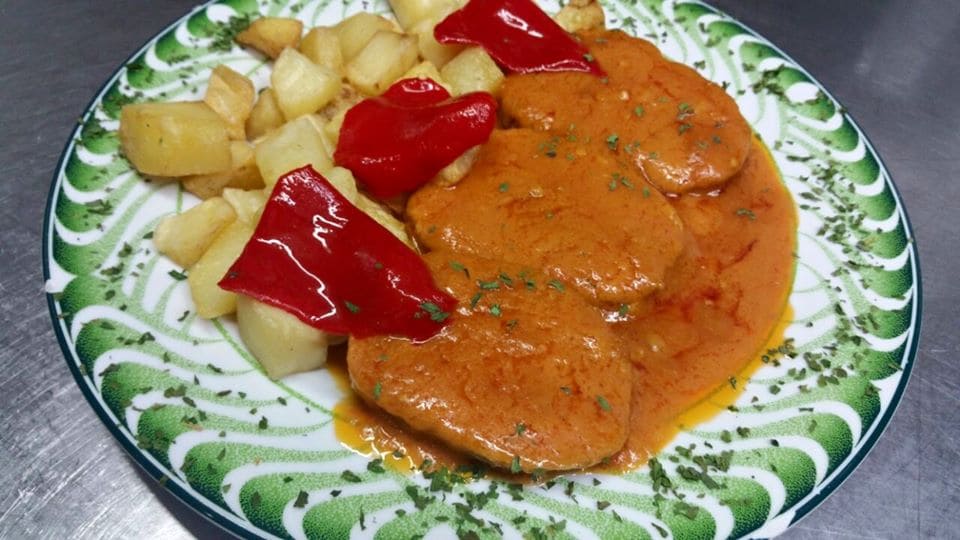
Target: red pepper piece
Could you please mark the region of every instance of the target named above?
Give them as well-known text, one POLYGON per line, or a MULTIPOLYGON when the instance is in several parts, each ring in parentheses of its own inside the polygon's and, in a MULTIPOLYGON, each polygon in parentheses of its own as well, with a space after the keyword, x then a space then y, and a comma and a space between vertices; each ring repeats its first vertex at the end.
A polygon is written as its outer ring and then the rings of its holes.
POLYGON ((575 40, 531 0, 470 0, 465 7, 451 14, 435 27, 434 36, 441 43, 454 43, 478 45, 484 48, 498 64, 512 72, 521 73, 568 71, 584 72, 603 77, 605 73, 589 54, 588 50, 575 40))
POLYGON ((219 285, 223 289, 247 295, 293 314, 309 325, 334 334, 348 334, 360 338, 376 335, 404 336, 419 341, 428 339, 440 331, 457 303, 453 297, 437 288, 427 267, 418 255, 375 221, 350 203, 325 178, 307 165, 281 177, 274 189, 253 236, 219 285))
POLYGON ((337 164, 349 169, 371 194, 381 198, 388 198, 414 190, 429 181, 441 170, 470 148, 486 142, 495 126, 497 103, 488 93, 471 93, 453 99, 443 87, 429 79, 404 79, 394 84, 381 96, 367 99, 352 107, 345 116, 334 157, 337 164))

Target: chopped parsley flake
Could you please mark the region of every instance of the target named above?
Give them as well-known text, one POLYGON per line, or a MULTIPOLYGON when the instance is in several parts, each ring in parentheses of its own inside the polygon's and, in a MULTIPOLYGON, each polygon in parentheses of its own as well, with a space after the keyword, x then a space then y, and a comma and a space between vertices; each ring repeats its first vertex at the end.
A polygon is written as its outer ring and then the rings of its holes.
POLYGON ((740 208, 736 210, 736 216, 747 217, 751 221, 756 220, 756 216, 754 212, 747 208, 740 208))
POLYGON ((520 473, 522 471, 520 463, 520 459, 519 456, 514 456, 513 460, 512 460, 510 469, 511 473, 516 474, 520 473))
POLYGON ((499 185, 498 189, 500 193, 504 193, 508 191, 509 187, 509 183, 504 182, 499 185))
POLYGON ((619 136, 616 134, 612 134, 606 138, 606 143, 609 149, 615 151, 617 150, 619 141, 619 136))
POLYGON ((627 304, 621 304, 618 309, 618 315, 621 317, 626 317, 629 312, 629 305, 627 304))
POLYGON ((638 106, 634 108, 634 114, 638 117, 643 117, 645 113, 645 109, 642 105, 638 105, 638 106))
POLYGON ((492 316, 499 317, 502 315, 502 310, 499 304, 492 304, 489 309, 492 316))
POLYGON ((604 396, 598 395, 596 398, 598 404, 603 410, 609 412, 613 410, 611 406, 604 396))
POLYGON ((566 289, 564 285, 561 281, 554 279, 547 282, 547 285, 552 288, 558 291, 562 292, 566 289))
POLYGON ((359 312, 361 310, 360 309, 357 305, 352 303, 353 302, 345 301, 344 300, 344 304, 348 311, 355 314, 359 312))
POLYGON ((349 470, 344 470, 341 474, 342 479, 348 482, 354 483, 358 483, 363 480, 355 473, 349 470))
POLYGON ((526 430, 526 427, 524 423, 517 423, 515 427, 515 432, 518 436, 523 434, 526 430))
POLYGON ((382 389, 382 383, 379 381, 377 381, 374 386, 373 391, 373 396, 375 401, 378 401, 381 395, 382 389))
POLYGON ((444 321, 448 318, 450 314, 441 310, 437 305, 431 302, 425 302, 420 304, 421 309, 430 315, 431 320, 439 323, 444 321))
POLYGON ((175 270, 170 270, 168 273, 172 278, 178 281, 182 281, 186 279, 187 279, 188 275, 184 272, 179 271, 175 270))

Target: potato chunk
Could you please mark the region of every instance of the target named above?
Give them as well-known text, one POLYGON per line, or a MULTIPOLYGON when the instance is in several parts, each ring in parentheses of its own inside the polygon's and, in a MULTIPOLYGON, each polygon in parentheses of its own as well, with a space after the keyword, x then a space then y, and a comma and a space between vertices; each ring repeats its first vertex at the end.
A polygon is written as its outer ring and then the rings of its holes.
POLYGON ((256 225, 260 218, 261 212, 267 201, 269 194, 262 190, 245 190, 232 188, 228 188, 223 191, 222 198, 232 207, 236 214, 237 219, 256 225))
POLYGON ((454 57, 464 50, 465 45, 454 44, 448 45, 439 43, 434 36, 434 29, 436 25, 443 18, 442 16, 435 19, 430 19, 422 21, 410 31, 417 37, 420 54, 425 60, 434 64, 437 68, 441 68, 454 57))
POLYGON ((139 172, 150 175, 171 177, 218 172, 230 169, 232 162, 227 125, 213 110, 203 103, 191 102, 173 103, 149 103, 126 105, 121 112, 119 136, 123 153, 139 172))
POLYGON ((252 82, 246 77, 224 65, 218 65, 212 72, 204 98, 204 102, 226 122, 229 135, 232 139, 240 140, 245 139, 245 123, 251 112, 254 102, 255 90, 252 82))
POLYGON ((557 23, 565 30, 572 33, 574 32, 603 29, 605 25, 605 19, 603 10, 600 4, 594 0, 587 2, 579 2, 585 5, 580 6, 575 3, 571 3, 560 10, 554 18, 557 23))
POLYGON ((446 84, 435 65, 427 61, 425 61, 416 65, 398 78, 400 79, 415 78, 428 79, 432 80, 445 88, 448 92, 452 90, 450 86, 446 84))
POLYGON ((453 95, 460 95, 477 91, 487 92, 497 96, 504 80, 504 74, 489 55, 482 49, 478 47, 471 47, 464 50, 444 65, 440 72, 445 81, 453 88, 453 95))
POLYGON ((232 167, 226 171, 201 175, 193 175, 181 178, 184 189, 202 199, 207 199, 220 195, 224 188, 230 187, 244 189, 255 189, 265 186, 255 163, 253 147, 247 141, 232 141, 230 146, 232 159, 232 167))
POLYGON ((338 95, 342 78, 335 72, 311 62, 307 57, 293 49, 286 49, 276 60, 271 77, 271 83, 276 94, 278 105, 287 120, 292 120, 302 115, 315 112, 328 103, 338 95))
POLYGON ((232 313, 236 308, 236 294, 222 289, 217 285, 239 256, 246 244, 253 235, 255 225, 241 220, 234 220, 220 233, 202 256, 189 270, 188 281, 198 316, 208 319, 232 313))
POLYGON ((245 345, 257 359, 270 378, 277 379, 295 373, 313 370, 325 365, 329 342, 328 335, 324 332, 306 324, 292 314, 244 295, 238 295, 236 308, 239 333, 245 345))
POLYGON ((416 63, 417 57, 417 46, 414 38, 390 31, 378 31, 369 42, 346 66, 345 73, 348 80, 361 91, 369 95, 377 95, 383 92, 387 87, 416 63))
POLYGON ((389 0, 390 6, 400 25, 404 30, 409 31, 417 24, 426 19, 438 18, 456 9, 456 3, 451 0, 389 0))
POLYGON ((383 17, 365 12, 359 12, 340 22, 336 27, 340 42, 342 58, 344 62, 348 62, 361 51, 378 31, 394 29, 394 23, 383 17))
POLYGON ((475 146, 467 151, 441 170, 437 176, 437 181, 442 185, 449 186, 457 183, 464 178, 473 166, 477 159, 479 154, 480 146, 475 146))
POLYGON ((237 218, 232 206, 222 198, 217 197, 205 201, 182 213, 165 217, 158 224, 154 232, 153 241, 158 251, 172 260, 183 268, 188 268, 198 261, 220 232, 237 218))
POLYGON ((302 21, 290 18, 264 17, 253 21, 247 29, 239 33, 235 38, 237 42, 242 45, 250 46, 272 58, 277 58, 285 48, 294 48, 299 44, 303 27, 302 21))
POLYGON ((334 27, 317 27, 310 30, 302 40, 299 47, 300 52, 316 64, 342 75, 344 65, 338 32, 334 27))
POLYGON ((267 88, 261 92, 256 102, 246 123, 246 133, 249 139, 253 140, 258 138, 283 124, 285 119, 276 98, 276 94, 273 89, 267 88))
POLYGON ((357 207, 380 224, 398 239, 414 249, 416 249, 414 244, 406 229, 405 224, 394 216, 386 207, 362 194, 358 194, 355 203, 357 207))
POLYGON ((309 116, 302 116, 273 131, 256 146, 255 151, 256 162, 266 186, 272 188, 280 177, 290 171, 309 164, 319 172, 324 173, 334 166, 322 137, 309 116))

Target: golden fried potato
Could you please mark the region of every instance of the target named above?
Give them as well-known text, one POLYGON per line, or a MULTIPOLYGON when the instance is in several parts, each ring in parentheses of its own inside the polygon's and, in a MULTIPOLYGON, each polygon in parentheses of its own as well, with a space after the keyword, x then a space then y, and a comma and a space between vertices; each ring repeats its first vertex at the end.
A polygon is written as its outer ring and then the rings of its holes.
POLYGON ((442 77, 453 89, 452 95, 460 95, 477 91, 487 92, 497 96, 505 78, 504 74, 489 55, 480 47, 471 47, 464 50, 444 65, 440 72, 442 77))
POLYGON ((413 66, 417 59, 417 47, 415 38, 391 31, 378 31, 355 57, 346 66, 345 73, 349 82, 362 92, 368 95, 377 95, 383 92, 400 76, 413 66))
POLYGON ((232 164, 229 135, 226 123, 206 104, 195 102, 174 103, 148 103, 125 105, 121 111, 119 134, 122 152, 139 172, 149 175, 171 177, 218 172, 229 169, 232 164))
POLYGON ((216 236, 213 242, 200 258, 190 269, 187 279, 198 316, 209 319, 232 313, 236 310, 236 294, 222 289, 217 285, 238 257, 254 232, 254 224, 241 220, 234 220, 216 236))
POLYGON ((299 51, 316 64, 339 74, 343 74, 344 62, 339 37, 339 32, 334 27, 315 27, 308 32, 299 45, 299 51))
POLYGON ((181 178, 184 189, 202 199, 207 199, 220 195, 224 188, 255 189, 265 187, 255 162, 253 146, 246 141, 232 141, 230 145, 232 164, 231 168, 225 171, 200 175, 192 175, 181 178))
POLYGON ((277 101, 276 94, 273 89, 267 88, 261 92, 256 102, 246 123, 246 134, 250 140, 254 140, 264 135, 270 131, 282 125, 286 121, 277 101))
POLYGON ((270 378, 275 380, 294 373, 314 370, 325 364, 329 342, 328 334, 305 323, 292 314, 244 295, 238 295, 236 305, 237 320, 239 332, 244 344, 259 362, 270 378))
POLYGON ((224 65, 218 65, 212 72, 204 98, 204 102, 226 122, 229 135, 232 139, 241 140, 245 139, 245 124, 250 114, 254 104, 255 91, 253 83, 246 77, 224 65))
POLYGON ((222 198, 216 197, 205 201, 182 213, 165 217, 159 223, 154 231, 153 242, 159 252, 168 257, 183 268, 189 268, 197 262, 222 230, 236 219, 236 213, 231 205, 222 198))
POLYGON ((263 17, 253 21, 247 29, 239 33, 235 39, 238 44, 252 47, 272 58, 276 59, 285 48, 296 48, 300 41, 303 27, 302 22, 293 18, 263 17))
POLYGON ((355 14, 340 22, 336 27, 340 43, 343 62, 348 62, 361 51, 378 31, 395 29, 394 23, 384 17, 365 12, 355 14))
POLYGON ((341 84, 341 76, 329 69, 313 63, 301 53, 293 49, 286 49, 276 60, 271 77, 271 84, 276 96, 279 107, 288 121, 305 114, 311 114, 323 107, 338 95, 341 84))

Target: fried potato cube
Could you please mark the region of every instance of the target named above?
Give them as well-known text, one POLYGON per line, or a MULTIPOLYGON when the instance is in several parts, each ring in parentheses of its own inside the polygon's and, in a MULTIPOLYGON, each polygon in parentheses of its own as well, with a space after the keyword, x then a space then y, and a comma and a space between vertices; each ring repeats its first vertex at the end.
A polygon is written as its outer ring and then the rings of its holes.
POLYGON ((599 2, 593 1, 586 2, 572 2, 560 10, 554 18, 561 27, 568 32, 575 32, 602 29, 605 27, 605 18, 603 10, 599 2))
POLYGON ((390 31, 378 31, 367 44, 346 66, 345 73, 348 81, 364 93, 370 95, 377 95, 386 90, 388 86, 415 64, 417 59, 417 48, 415 38, 390 31))
POLYGON ((490 56, 482 49, 478 47, 471 47, 464 50, 444 65, 440 72, 442 77, 453 89, 452 95, 460 95, 477 91, 487 92, 497 96, 505 78, 503 73, 490 56))
POLYGON ((267 201, 269 194, 262 189, 248 190, 229 188, 225 188, 222 197, 231 206, 236 214, 236 219, 241 220, 256 225, 260 218, 261 212, 267 201))
POLYGON ((277 59, 285 48, 295 48, 300 42, 303 27, 303 23, 296 19, 291 18, 263 17, 253 21, 247 29, 239 33, 235 39, 237 43, 252 47, 272 58, 277 59))
POLYGON ((334 166, 322 137, 309 116, 303 116, 284 125, 270 133, 255 146, 255 159, 260 172, 266 186, 271 189, 280 177, 290 171, 309 164, 320 173, 324 173, 334 166))
POLYGON ((308 325, 292 314, 244 295, 238 295, 236 308, 239 333, 247 349, 254 355, 271 379, 275 380, 291 374, 317 369, 325 364, 330 341, 327 333, 308 325))
POLYGON ((206 104, 195 102, 179 102, 175 103, 148 103, 125 105, 121 112, 119 136, 123 153, 139 172, 149 175, 171 177, 218 172, 230 169, 232 162, 227 124, 206 104))
POLYGON ((351 171, 345 168, 336 166, 322 175, 348 200, 356 205, 359 195, 356 181, 351 171))
POLYGON ((184 189, 202 199, 207 199, 220 195, 224 188, 256 189, 265 187, 254 159, 254 151, 252 145, 246 141, 232 141, 230 145, 232 163, 232 167, 226 171, 201 175, 193 175, 181 178, 184 189))
POLYGON ((408 32, 415 26, 426 19, 438 19, 456 9, 457 5, 450 0, 389 0, 389 4, 401 27, 408 32))
POLYGON ((224 65, 218 65, 212 72, 204 98, 204 102, 226 122, 230 138, 240 140, 245 139, 245 124, 250 114, 254 104, 255 91, 253 83, 246 77, 224 65))
POLYGON ((203 318, 210 319, 235 312, 237 294, 222 289, 217 285, 239 256, 246 244, 253 235, 255 225, 241 220, 234 220, 218 234, 212 243, 200 258, 190 269, 187 279, 196 308, 197 315, 203 318))
POLYGON ((464 50, 465 46, 458 44, 452 44, 448 45, 439 43, 434 36, 434 29, 436 25, 445 15, 434 19, 430 19, 424 20, 417 24, 410 32, 417 37, 418 43, 418 48, 423 59, 432 63, 438 68, 442 68, 445 64, 464 50))
POLYGON ((394 216, 386 207, 360 193, 355 202, 356 206, 386 229, 397 238, 415 250, 415 246, 406 228, 405 224, 394 216))
POLYGON ((441 170, 437 176, 437 181, 442 185, 449 186, 457 183, 464 178, 473 166, 476 161, 479 154, 480 146, 475 146, 467 151, 441 170))
POLYGON ((261 92, 256 102, 246 123, 246 134, 250 140, 257 139, 272 130, 282 125, 286 121, 277 101, 276 94, 273 89, 267 88, 261 92))
POLYGON ((231 205, 222 198, 216 197, 205 201, 182 213, 165 217, 158 224, 154 232, 153 241, 158 251, 183 268, 189 268, 197 262, 212 243, 219 233, 236 219, 236 213, 231 205))
POLYGON ((400 79, 415 78, 430 79, 442 86, 449 92, 453 90, 443 79, 438 69, 432 62, 424 61, 414 66, 399 78, 400 79))
POLYGON ((340 112, 324 125, 324 132, 335 147, 339 139, 340 130, 342 127, 348 109, 345 109, 340 112))
POLYGON ((286 49, 276 60, 271 77, 271 84, 275 93, 279 107, 288 121, 303 115, 315 112, 335 98, 339 92, 341 81, 340 75, 326 68, 313 63, 307 57, 293 49, 286 49))
POLYGON ((299 45, 299 51, 316 64, 324 67, 338 74, 342 74, 344 66, 343 56, 340 44, 339 33, 334 27, 315 27, 308 32, 299 45))
POLYGON ((345 63, 350 61, 362 50, 378 31, 394 29, 394 23, 383 17, 365 12, 360 12, 340 22, 336 27, 340 42, 342 58, 345 63))

